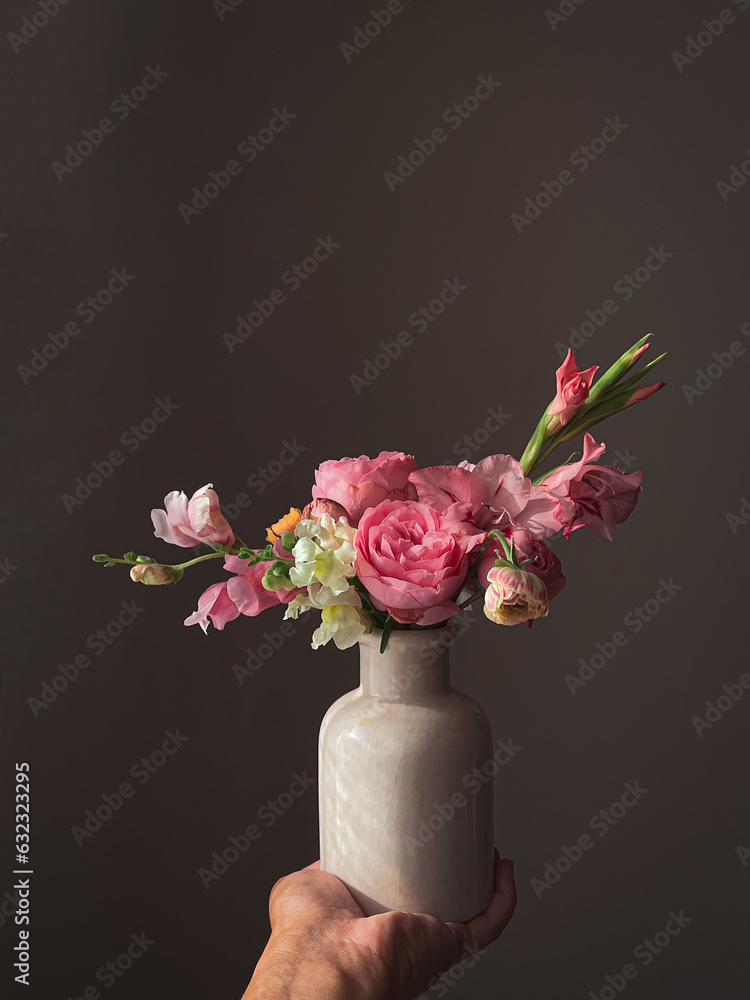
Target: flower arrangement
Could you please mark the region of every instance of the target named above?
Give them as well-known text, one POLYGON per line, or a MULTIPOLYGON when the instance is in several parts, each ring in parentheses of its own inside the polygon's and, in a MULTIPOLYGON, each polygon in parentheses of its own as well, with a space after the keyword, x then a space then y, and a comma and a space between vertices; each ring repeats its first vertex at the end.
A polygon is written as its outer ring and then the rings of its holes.
POLYGON ((212 483, 188 496, 175 490, 165 497, 165 508, 151 511, 156 537, 182 548, 205 544, 211 551, 182 563, 168 564, 129 551, 120 559, 99 553, 92 559, 106 565, 129 564, 131 579, 151 586, 178 582, 189 567, 221 557, 230 578, 209 586, 184 624, 220 629, 241 615, 254 616, 274 605, 285 604, 285 619, 317 608, 322 622, 312 635, 313 649, 332 640, 341 649, 352 646, 367 631, 382 629, 381 652, 392 629, 438 628, 474 601, 483 599, 485 616, 499 625, 529 625, 548 614, 549 603, 566 585, 560 561, 546 540, 561 532, 565 539, 582 527, 611 542, 617 527, 631 515, 642 488, 643 475, 598 463, 606 449, 588 432, 596 423, 656 393, 665 383, 638 386, 644 376, 663 356, 627 375, 649 346, 648 336, 639 341, 595 381, 598 366, 580 372, 571 350, 556 374, 556 395, 544 412, 520 460, 498 453, 475 463, 419 468, 413 456, 395 452, 323 462, 316 471, 311 500, 303 509, 294 508, 266 530, 266 545, 258 550, 248 547, 223 516, 212 483), (533 479, 533 474, 560 445, 584 433, 582 455, 533 479))

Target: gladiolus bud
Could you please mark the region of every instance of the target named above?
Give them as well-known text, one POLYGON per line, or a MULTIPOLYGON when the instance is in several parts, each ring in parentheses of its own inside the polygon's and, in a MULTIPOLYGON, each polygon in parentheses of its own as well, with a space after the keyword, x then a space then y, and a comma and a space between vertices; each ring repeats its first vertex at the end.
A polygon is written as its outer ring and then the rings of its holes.
POLYGON ((633 405, 648 398, 666 386, 666 382, 659 382, 651 385, 635 389, 630 397, 625 404, 625 407, 633 405))
POLYGON ((587 400, 592 382, 595 374, 598 370, 598 366, 594 366, 585 371, 581 371, 576 364, 573 353, 570 349, 562 365, 556 372, 557 390, 555 398, 547 409, 546 435, 551 435, 570 422, 582 404, 587 400))
POLYGON ((495 623, 504 625, 531 624, 534 619, 547 616, 548 612, 548 595, 545 585, 538 576, 520 569, 503 566, 497 566, 490 569, 487 574, 488 587, 485 592, 484 612, 487 617, 495 623))
POLYGON ((138 564, 133 566, 130 571, 130 576, 133 581, 142 583, 146 585, 165 585, 176 581, 175 574, 170 568, 159 565, 138 564))

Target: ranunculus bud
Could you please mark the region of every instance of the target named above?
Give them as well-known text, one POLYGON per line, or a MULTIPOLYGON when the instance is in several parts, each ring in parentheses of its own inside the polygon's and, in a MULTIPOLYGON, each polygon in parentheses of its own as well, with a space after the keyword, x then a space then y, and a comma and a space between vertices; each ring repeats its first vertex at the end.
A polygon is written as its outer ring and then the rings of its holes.
POLYGON ((169 568, 160 565, 142 564, 137 564, 132 567, 130 571, 130 576, 133 581, 142 583, 146 585, 165 585, 174 582, 175 577, 173 571, 169 568))
POLYGON ((315 499, 306 505, 302 513, 302 519, 308 519, 321 516, 327 514, 332 517, 334 521, 338 521, 339 518, 343 516, 348 518, 348 514, 345 508, 339 503, 329 499, 322 498, 315 499))
POLYGON ((530 625, 534 619, 547 616, 548 612, 548 595, 545 585, 538 576, 520 569, 496 566, 490 569, 487 574, 488 586, 485 592, 484 612, 487 617, 495 623, 510 626, 524 623, 530 625))

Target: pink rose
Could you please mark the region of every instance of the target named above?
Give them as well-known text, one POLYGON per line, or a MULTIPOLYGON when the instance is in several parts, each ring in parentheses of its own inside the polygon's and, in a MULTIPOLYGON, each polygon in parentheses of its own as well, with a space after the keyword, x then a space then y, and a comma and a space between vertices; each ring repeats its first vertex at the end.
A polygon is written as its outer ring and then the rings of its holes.
POLYGON ((199 609, 185 620, 184 625, 199 624, 205 633, 211 621, 216 629, 223 630, 226 623, 235 619, 240 615, 255 616, 268 608, 281 603, 288 603, 301 592, 299 588, 289 591, 280 590, 271 592, 264 588, 261 581, 272 562, 268 561, 251 566, 234 556, 227 556, 224 562, 224 568, 234 574, 230 580, 211 585, 199 599, 199 609))
POLYGON ((580 371, 576 363, 572 350, 570 348, 563 364, 556 372, 557 390, 556 397, 547 409, 547 414, 554 418, 548 424, 547 430, 551 433, 568 423, 576 413, 580 406, 588 397, 593 378, 599 366, 595 366, 585 371, 580 371))
POLYGON ((582 527, 586 527, 599 537, 612 541, 615 536, 615 526, 626 521, 635 507, 642 487, 643 473, 639 471, 628 474, 614 467, 596 464, 592 461, 602 456, 605 450, 605 444, 597 444, 591 435, 587 433, 584 438, 584 454, 579 462, 559 468, 546 478, 541 485, 557 504, 555 515, 563 530, 564 537, 568 538, 572 532, 582 527))
POLYGON ((382 452, 374 460, 366 456, 326 461, 320 465, 315 474, 316 485, 312 489, 313 500, 327 499, 338 503, 345 509, 349 523, 356 527, 364 512, 386 500, 415 500, 417 496, 415 488, 409 481, 409 475, 418 467, 415 459, 400 452, 382 452))
MULTIPOLYGON (((531 534, 524 529, 518 529, 512 533, 517 558, 519 563, 529 559, 537 559, 534 563, 525 567, 525 571, 540 578, 544 584, 550 601, 560 593, 568 582, 563 574, 559 557, 545 542, 533 538, 531 534)), ((505 558, 504 551, 499 541, 493 539, 477 569, 479 582, 487 589, 489 569, 494 568, 496 560, 505 558)))
POLYGON ((235 539, 231 528, 221 513, 217 494, 210 483, 194 493, 189 502, 184 492, 173 491, 166 496, 164 501, 166 510, 153 509, 151 515, 155 530, 155 536, 173 544, 185 547, 191 547, 201 542, 209 544, 232 545, 235 539))
POLYGON ((544 488, 535 485, 524 476, 519 462, 509 455, 492 455, 473 465, 464 462, 457 466, 439 466, 422 469, 411 474, 410 479, 416 486, 419 498, 446 516, 446 524, 462 523, 465 531, 482 533, 492 528, 523 527, 540 539, 556 533, 561 528, 554 515, 554 505, 544 488))
POLYGON ((479 538, 457 529, 449 530, 444 525, 441 515, 427 504, 414 501, 385 501, 367 511, 360 521, 354 544, 357 550, 355 565, 358 576, 378 609, 388 611, 398 622, 425 625, 436 624, 458 613, 460 609, 450 598, 458 593, 466 577, 468 565, 468 554, 479 538))

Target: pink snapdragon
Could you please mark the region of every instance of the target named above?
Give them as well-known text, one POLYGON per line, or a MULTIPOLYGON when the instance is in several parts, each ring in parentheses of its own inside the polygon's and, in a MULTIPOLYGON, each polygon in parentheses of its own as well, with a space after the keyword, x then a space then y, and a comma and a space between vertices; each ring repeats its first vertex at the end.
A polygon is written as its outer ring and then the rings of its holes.
POLYGON ((189 501, 184 492, 173 491, 166 496, 164 500, 166 510, 153 509, 151 515, 156 537, 183 547, 192 547, 201 542, 224 546, 234 544, 235 538, 232 529, 221 513, 218 496, 212 488, 213 484, 209 483, 195 492, 189 501))
POLYGON ((206 633, 211 622, 217 630, 222 630, 227 623, 242 615, 254 617, 268 608, 281 603, 288 603, 301 593, 301 589, 268 591, 263 587, 262 578, 273 562, 265 561, 251 566, 234 556, 227 556, 224 562, 224 568, 234 574, 229 580, 213 584, 200 597, 197 610, 185 620, 184 625, 199 624, 206 633))

